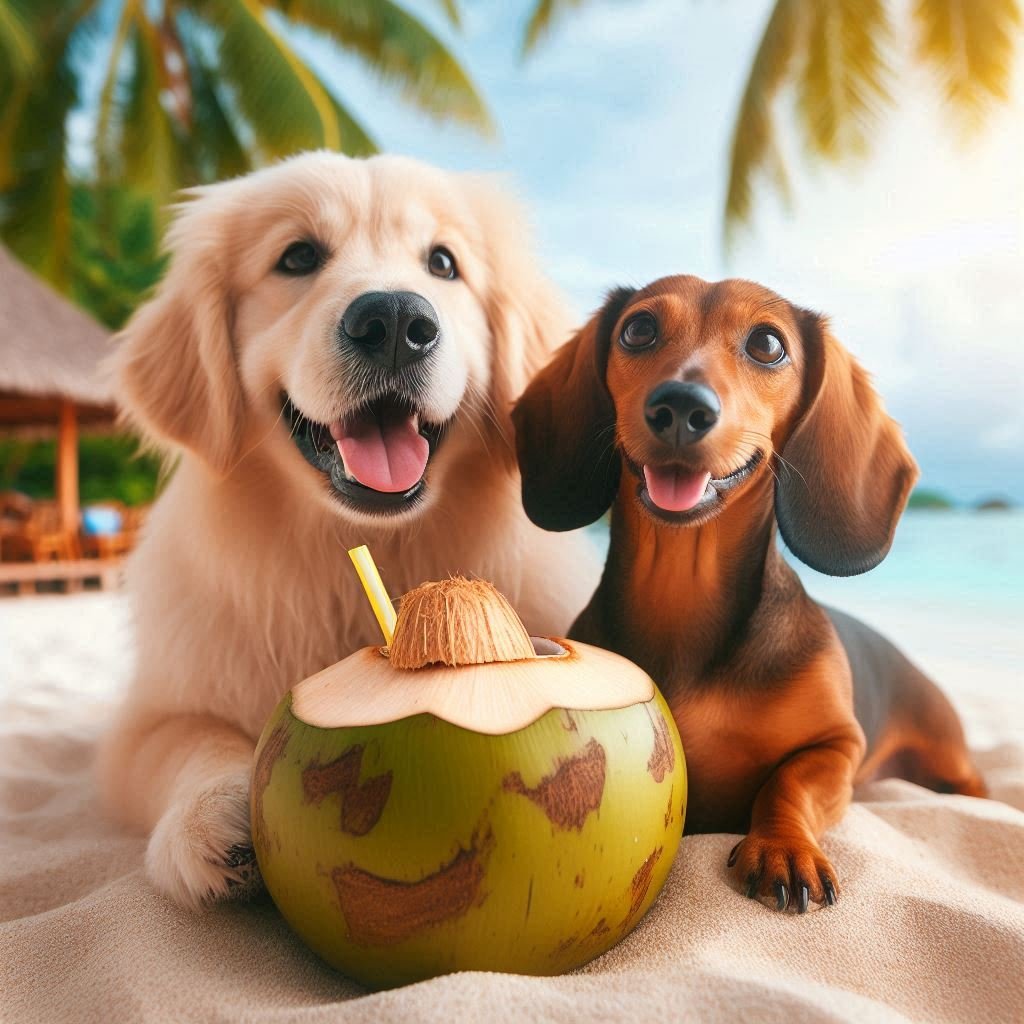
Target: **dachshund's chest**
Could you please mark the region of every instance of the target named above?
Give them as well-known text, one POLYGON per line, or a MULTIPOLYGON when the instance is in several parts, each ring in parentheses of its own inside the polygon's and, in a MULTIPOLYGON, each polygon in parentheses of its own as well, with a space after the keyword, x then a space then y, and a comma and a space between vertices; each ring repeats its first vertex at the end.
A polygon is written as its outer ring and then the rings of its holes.
POLYGON ((851 711, 815 692, 808 680, 798 679, 777 690, 765 692, 732 692, 713 690, 674 696, 670 701, 683 744, 688 774, 687 832, 746 831, 754 797, 779 765, 796 751, 813 744, 850 717, 851 711))
POLYGON ((778 762, 779 749, 748 716, 737 714, 723 702, 714 698, 697 698, 673 709, 682 740, 688 775, 688 805, 686 815, 686 831, 690 833, 727 831, 732 832, 745 831, 754 797, 778 762))

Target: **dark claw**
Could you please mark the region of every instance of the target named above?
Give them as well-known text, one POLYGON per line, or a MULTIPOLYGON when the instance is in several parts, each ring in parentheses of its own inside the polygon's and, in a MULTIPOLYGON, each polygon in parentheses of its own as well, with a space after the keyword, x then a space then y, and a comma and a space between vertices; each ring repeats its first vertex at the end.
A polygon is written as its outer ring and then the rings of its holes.
POLYGON ((224 861, 225 866, 234 868, 252 863, 255 859, 255 853, 253 847, 246 844, 236 844, 227 851, 227 855, 224 861))
POLYGON ((799 889, 797 910, 799 914, 807 913, 809 901, 809 888, 805 885, 801 885, 799 889))
POLYGON ((776 897, 776 904, 777 910, 782 911, 787 909, 789 902, 789 893, 785 884, 781 881, 777 881, 774 886, 776 897))
POLYGON ((755 874, 751 874, 747 880, 746 897, 750 899, 755 898, 758 885, 758 876, 755 874))
POLYGON ((735 864, 739 848, 742 842, 742 840, 731 849, 727 862, 727 866, 731 867, 735 864))
POLYGON ((823 886, 827 905, 831 906, 836 904, 837 900, 837 897, 834 886, 830 878, 826 877, 823 880, 823 886))

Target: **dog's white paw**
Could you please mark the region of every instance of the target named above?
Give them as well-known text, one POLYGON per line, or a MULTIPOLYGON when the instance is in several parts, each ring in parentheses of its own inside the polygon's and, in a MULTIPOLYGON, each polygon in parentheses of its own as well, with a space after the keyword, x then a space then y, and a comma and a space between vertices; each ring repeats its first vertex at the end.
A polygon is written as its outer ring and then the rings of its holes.
POLYGON ((194 909, 222 899, 248 898, 261 890, 262 884, 252 847, 249 814, 249 780, 246 775, 222 780, 172 805, 160 819, 150 837, 145 860, 147 873, 157 890, 180 905, 194 909))

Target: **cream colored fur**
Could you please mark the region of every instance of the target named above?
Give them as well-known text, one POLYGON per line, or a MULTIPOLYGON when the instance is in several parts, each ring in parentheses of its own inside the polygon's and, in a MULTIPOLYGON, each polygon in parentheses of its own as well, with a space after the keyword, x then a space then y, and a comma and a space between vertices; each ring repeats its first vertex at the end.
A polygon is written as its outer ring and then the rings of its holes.
POLYGON ((100 776, 107 805, 123 822, 150 835, 146 864, 155 887, 180 903, 194 907, 225 896, 243 875, 234 852, 249 845, 249 763, 263 723, 289 686, 380 637, 345 551, 368 542, 392 595, 454 572, 473 574, 495 581, 535 632, 563 633, 591 594, 599 574, 595 556, 581 537, 546 534, 530 525, 521 509, 508 411, 532 373, 568 335, 570 323, 556 295, 533 264, 517 210, 489 183, 390 156, 361 161, 313 152, 236 180, 196 191, 180 209, 168 235, 172 264, 155 297, 135 315, 121 336, 114 362, 127 415, 154 443, 180 455, 180 463, 153 511, 128 572, 137 632, 137 666, 132 687, 100 754, 100 776), (279 414, 282 387, 307 415, 326 423, 360 404, 360 382, 340 357, 335 328, 349 302, 367 290, 409 289, 428 297, 442 320, 442 343, 422 402, 437 418, 455 414, 452 430, 428 468, 428 500, 423 510, 389 521, 345 510, 297 451, 279 414), (315 237, 331 254, 322 271, 308 278, 287 278, 272 269, 290 242, 315 237), (434 243, 453 250, 461 275, 455 282, 431 277, 424 264, 434 243))

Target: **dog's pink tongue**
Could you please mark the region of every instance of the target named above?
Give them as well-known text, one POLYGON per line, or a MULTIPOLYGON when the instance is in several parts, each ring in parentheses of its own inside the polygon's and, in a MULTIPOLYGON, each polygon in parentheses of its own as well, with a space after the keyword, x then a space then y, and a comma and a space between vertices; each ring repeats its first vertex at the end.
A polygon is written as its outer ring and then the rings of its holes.
POLYGON ((423 476, 429 456, 428 440, 419 433, 414 415, 387 411, 380 415, 367 411, 343 424, 332 424, 331 431, 349 474, 365 486, 381 492, 403 492, 412 488, 423 476))
POLYGON ((643 472, 649 497, 654 504, 665 511, 674 512, 685 512, 695 507, 706 491, 710 478, 710 472, 694 473, 687 473, 676 467, 661 467, 643 466, 643 472))

